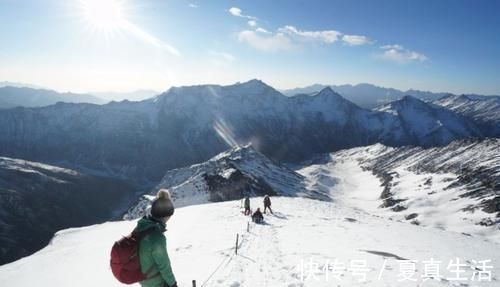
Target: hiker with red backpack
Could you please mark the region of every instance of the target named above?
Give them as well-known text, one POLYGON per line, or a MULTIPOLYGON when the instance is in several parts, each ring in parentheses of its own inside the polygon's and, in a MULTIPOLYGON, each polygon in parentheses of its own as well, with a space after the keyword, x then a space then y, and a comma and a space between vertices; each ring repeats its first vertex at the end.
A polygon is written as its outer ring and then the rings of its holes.
POLYGON ((120 282, 128 284, 139 282, 142 287, 177 287, 176 280, 172 270, 166 246, 166 236, 163 234, 166 230, 166 223, 170 219, 174 212, 174 206, 168 191, 164 189, 161 189, 152 203, 150 214, 139 220, 136 227, 130 236, 126 237, 119 241, 117 241, 113 247, 111 255, 111 267, 114 275, 120 282))

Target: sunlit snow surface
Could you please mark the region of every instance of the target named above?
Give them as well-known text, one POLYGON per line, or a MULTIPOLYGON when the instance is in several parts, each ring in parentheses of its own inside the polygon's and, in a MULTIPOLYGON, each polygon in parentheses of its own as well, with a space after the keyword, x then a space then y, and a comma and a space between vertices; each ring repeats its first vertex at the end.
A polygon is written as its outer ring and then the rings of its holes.
POLYGON ((327 156, 320 162, 303 168, 297 171, 306 177, 308 189, 315 189, 331 195, 332 199, 340 204, 393 220, 399 220, 459 233, 482 237, 500 244, 500 226, 496 212, 488 213, 483 210, 483 202, 499 196, 494 185, 500 179, 500 156, 498 155, 499 141, 494 139, 481 142, 469 141, 457 141, 448 146, 426 149, 416 148, 391 148, 379 144, 366 147, 354 148, 333 153, 327 156), (400 205, 405 209, 397 212, 390 208, 382 208, 383 201, 381 195, 384 189, 381 178, 372 173, 373 169, 391 174, 393 178, 389 183, 393 199, 403 200, 400 205), (481 186, 476 181, 470 182, 462 178, 474 177, 474 179, 487 178, 493 187, 481 186), (485 219, 498 222, 489 226, 479 225, 485 219), (475 195, 468 195, 477 190, 475 195))
MULTIPOLYGON (((488 242, 480 238, 390 220, 350 208, 340 203, 325 202, 302 198, 273 198, 274 216, 266 216, 264 225, 251 224, 249 233, 246 226, 250 218, 241 215, 241 201, 208 204, 179 208, 168 224, 167 243, 174 271, 180 286, 191 286, 191 280, 197 280, 198 286, 421 286, 425 268, 424 261, 439 260, 442 277, 456 277, 448 268, 449 261, 459 259, 465 272, 460 274, 465 281, 427 280, 423 286, 498 286, 500 257, 498 244, 488 242), (471 267, 477 260, 493 260, 486 265, 493 265, 491 282, 483 282, 471 281, 474 272, 471 267), (416 270, 412 277, 418 281, 402 281, 400 269, 406 261, 399 261, 395 258, 415 260, 416 270), (337 269, 324 269, 325 265, 336 261, 340 271, 343 263, 345 268, 339 282, 333 275, 337 275, 337 269), (355 265, 366 263, 365 280, 356 273, 355 265), (241 235, 238 255, 234 255, 234 246, 237 232, 241 235)), ((61 231, 55 237, 50 245, 34 255, 0 267, 0 285, 21 287, 36 286, 122 286, 114 278, 109 268, 109 253, 113 242, 129 232, 135 225, 135 221, 123 221, 61 231)), ((252 205, 259 205, 263 198, 252 198, 252 205)))

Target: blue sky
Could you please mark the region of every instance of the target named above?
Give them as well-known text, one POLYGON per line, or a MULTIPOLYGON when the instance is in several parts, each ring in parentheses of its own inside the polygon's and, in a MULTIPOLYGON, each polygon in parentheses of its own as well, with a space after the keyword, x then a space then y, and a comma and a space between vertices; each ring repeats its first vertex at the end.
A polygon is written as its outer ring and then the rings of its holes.
POLYGON ((461 93, 500 94, 500 1, 447 1, 443 0, 415 1, 356 1, 235 0, 215 1, 146 0, 0 0, 0 81, 11 81, 29 83, 64 91, 128 91, 138 89, 166 90, 169 86, 210 83, 227 84, 257 78, 281 89, 320 83, 326 84, 369 83, 406 90, 410 88, 461 93))

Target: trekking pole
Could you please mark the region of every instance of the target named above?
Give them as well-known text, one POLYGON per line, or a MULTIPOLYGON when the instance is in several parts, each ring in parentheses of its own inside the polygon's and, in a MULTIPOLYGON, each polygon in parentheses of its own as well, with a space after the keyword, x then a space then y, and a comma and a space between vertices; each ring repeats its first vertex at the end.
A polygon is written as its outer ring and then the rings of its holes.
POLYGON ((237 256, 238 248, 239 234, 237 233, 236 240, 235 253, 237 256))
POLYGON ((247 232, 249 232, 250 224, 251 223, 247 222, 247 232))
POLYGON ((192 280, 192 287, 196 287, 196 280, 192 280))

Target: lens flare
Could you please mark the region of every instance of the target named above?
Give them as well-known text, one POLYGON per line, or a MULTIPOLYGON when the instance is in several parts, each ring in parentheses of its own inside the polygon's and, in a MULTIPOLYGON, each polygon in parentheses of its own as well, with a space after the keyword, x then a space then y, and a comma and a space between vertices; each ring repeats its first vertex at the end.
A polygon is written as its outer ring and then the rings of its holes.
POLYGON ((107 33, 110 33, 117 30, 121 29, 126 22, 124 11, 124 2, 116 0, 82 0, 81 5, 84 19, 93 29, 107 33))
POLYGON ((215 122, 214 127, 214 129, 219 136, 231 147, 237 147, 238 145, 237 141, 235 140, 234 135, 226 123, 222 118, 218 118, 215 122))

